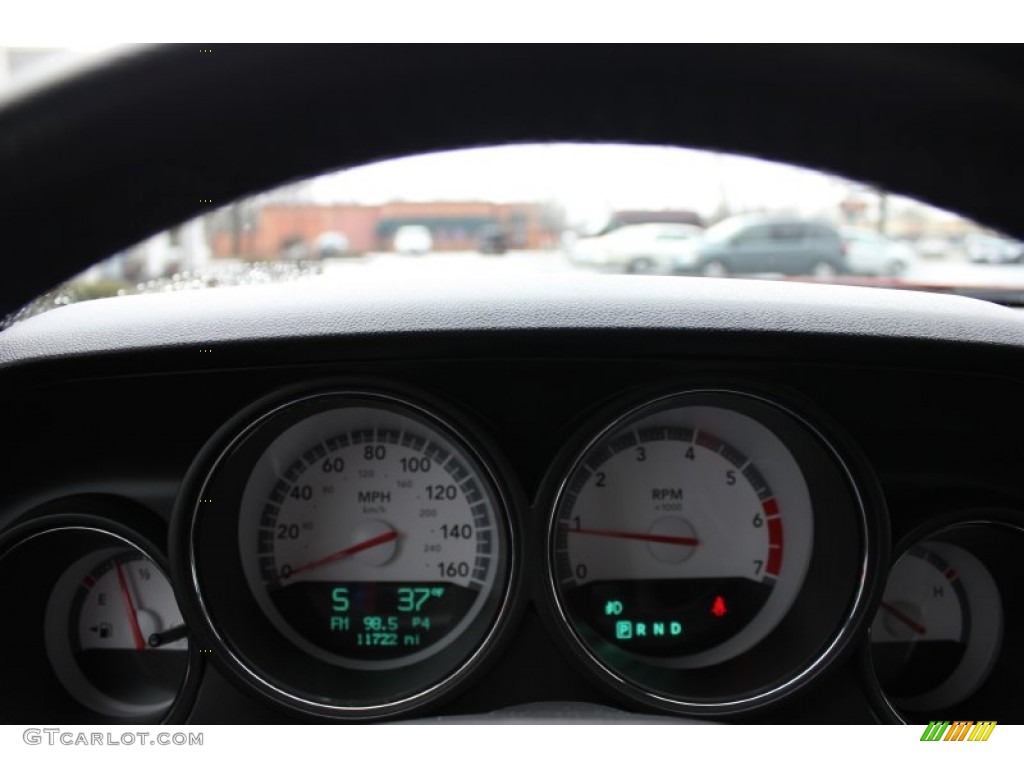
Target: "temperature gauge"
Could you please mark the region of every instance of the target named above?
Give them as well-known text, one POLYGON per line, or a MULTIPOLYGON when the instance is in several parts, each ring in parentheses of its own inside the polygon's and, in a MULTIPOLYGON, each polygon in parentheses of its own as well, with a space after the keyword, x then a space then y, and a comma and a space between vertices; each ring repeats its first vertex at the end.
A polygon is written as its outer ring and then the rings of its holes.
POLYGON ((911 548, 897 561, 891 572, 880 609, 871 627, 872 658, 880 685, 891 701, 902 709, 920 712, 931 712, 958 704, 972 694, 985 682, 998 656, 1003 630, 1003 618, 999 593, 994 579, 979 559, 963 548, 946 542, 930 541, 911 548))
POLYGON ((54 670, 69 694, 90 710, 107 716, 137 720, 158 717, 170 709, 188 669, 188 643, 170 583, 154 562, 134 548, 112 547, 92 552, 71 564, 57 581, 47 604, 45 627, 46 651, 54 670))

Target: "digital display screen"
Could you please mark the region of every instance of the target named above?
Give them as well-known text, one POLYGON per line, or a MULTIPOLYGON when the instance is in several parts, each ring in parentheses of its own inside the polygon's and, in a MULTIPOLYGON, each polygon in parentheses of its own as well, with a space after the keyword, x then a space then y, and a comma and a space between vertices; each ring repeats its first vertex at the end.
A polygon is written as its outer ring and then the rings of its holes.
POLYGON ((771 585, 742 578, 726 579, 692 579, 609 581, 592 582, 566 591, 565 597, 576 615, 588 617, 588 624, 606 640, 624 649, 650 656, 674 656, 690 654, 716 646, 740 630, 763 605, 770 595, 771 585))
POLYGON ((294 629, 321 648, 343 657, 356 657, 367 660, 388 660, 412 654, 437 642, 453 630, 471 608, 477 596, 474 590, 447 582, 394 583, 372 582, 319 582, 308 581, 287 585, 274 591, 273 598, 278 610, 294 629))

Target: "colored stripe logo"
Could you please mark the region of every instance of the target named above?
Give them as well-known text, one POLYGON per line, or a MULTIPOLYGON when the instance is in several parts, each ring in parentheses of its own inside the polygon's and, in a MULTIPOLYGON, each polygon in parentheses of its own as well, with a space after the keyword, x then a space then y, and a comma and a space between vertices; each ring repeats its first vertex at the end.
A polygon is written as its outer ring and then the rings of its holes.
POLYGON ((998 722, 995 721, 931 721, 926 727, 920 739, 922 741, 987 741, 998 722))

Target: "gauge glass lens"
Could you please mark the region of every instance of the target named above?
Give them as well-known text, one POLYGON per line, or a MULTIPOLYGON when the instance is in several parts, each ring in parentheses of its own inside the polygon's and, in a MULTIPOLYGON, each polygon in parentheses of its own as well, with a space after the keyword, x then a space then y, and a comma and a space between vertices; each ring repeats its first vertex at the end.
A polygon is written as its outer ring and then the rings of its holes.
POLYGON ((113 547, 93 552, 73 563, 57 581, 47 605, 45 635, 48 656, 60 681, 77 701, 97 713, 120 718, 145 718, 160 715, 172 706, 188 667, 188 641, 183 635, 183 622, 169 581, 150 558, 128 547, 113 547))
POLYGON ((354 405, 324 411, 295 423, 272 441, 255 466, 243 494, 238 540, 245 577, 254 598, 273 626, 289 641, 322 662, 357 670, 397 669, 433 657, 458 639, 496 597, 505 535, 504 511, 492 481, 477 458, 438 422, 403 406, 354 405))
POLYGON ((879 611, 871 627, 871 649, 874 667, 880 686, 893 703, 906 710, 925 712, 950 707, 966 699, 984 683, 998 656, 1002 635, 1002 613, 1000 596, 994 579, 979 559, 963 548, 946 542, 929 541, 910 548, 892 568, 879 611))
POLYGON ((779 437, 752 417, 726 408, 667 402, 626 418, 605 431, 577 460, 560 493, 551 534, 553 581, 562 611, 583 643, 609 663, 627 667, 630 658, 672 668, 706 667, 734 658, 757 644, 780 622, 796 598, 807 570, 813 542, 812 510, 807 484, 793 455, 779 437))

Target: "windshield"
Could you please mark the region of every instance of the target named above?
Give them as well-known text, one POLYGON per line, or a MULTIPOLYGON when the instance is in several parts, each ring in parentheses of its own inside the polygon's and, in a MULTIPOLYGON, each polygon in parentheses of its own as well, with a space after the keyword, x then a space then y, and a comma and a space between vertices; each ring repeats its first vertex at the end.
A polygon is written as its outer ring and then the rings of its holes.
POLYGON ((810 170, 739 156, 669 147, 617 145, 546 144, 478 148, 410 157, 329 173, 217 207, 111 257, 50 292, 8 319, 8 323, 72 302, 138 293, 305 280, 392 277, 397 273, 486 274, 497 280, 510 273, 548 274, 555 272, 800 280, 961 292, 1014 304, 1024 292, 1024 244, 955 215, 865 184, 810 170))

